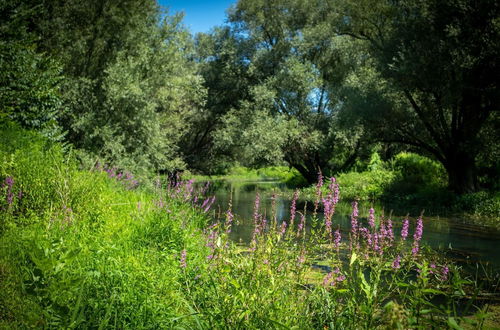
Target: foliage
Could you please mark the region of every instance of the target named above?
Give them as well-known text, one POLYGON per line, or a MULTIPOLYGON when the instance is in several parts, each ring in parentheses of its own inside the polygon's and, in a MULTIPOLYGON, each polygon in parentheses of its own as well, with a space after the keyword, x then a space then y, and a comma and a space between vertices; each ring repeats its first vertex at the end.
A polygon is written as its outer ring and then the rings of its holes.
POLYGON ((360 110, 365 125, 372 128, 376 136, 381 140, 401 143, 415 147, 421 152, 429 154, 442 163, 448 173, 449 185, 454 191, 461 193, 478 190, 476 166, 478 153, 488 147, 481 145, 487 141, 482 133, 493 116, 498 98, 498 85, 495 78, 498 74, 497 58, 499 49, 498 36, 498 15, 500 8, 493 0, 479 3, 472 1, 437 1, 433 0, 417 1, 347 1, 336 1, 338 6, 336 10, 326 14, 336 30, 336 34, 347 35, 365 42, 371 60, 365 62, 366 69, 359 72, 373 71, 382 81, 381 88, 374 87, 371 83, 362 89, 374 92, 360 92, 360 97, 367 97, 378 102, 363 101, 367 108, 360 110))
POLYGON ((2 280, 0 286, 1 326, 9 328, 40 327, 139 327, 155 328, 175 326, 177 316, 190 313, 178 291, 178 256, 183 248, 202 253, 204 246, 199 244, 200 234, 197 228, 205 227, 206 219, 200 209, 187 204, 187 199, 156 195, 150 191, 132 190, 117 179, 108 179, 106 173, 98 171, 77 171, 74 160, 63 155, 57 145, 48 145, 38 135, 12 128, 2 131, 0 178, 2 182, 0 267, 2 280), (14 136, 16 144, 4 143, 14 136), (8 199, 11 192, 14 199, 8 199), (9 185, 10 177, 14 184, 9 185))
MULTIPOLYGON (((159 8, 154 0, 143 1, 129 0, 118 3, 102 1, 53 1, 42 6, 31 1, 16 0, 7 4, 3 0, 1 9, 9 19, 2 27, 1 59, 3 88, 0 98, 2 111, 27 128, 41 129, 62 127, 66 134, 64 139, 78 149, 81 161, 90 167, 94 165, 97 159, 139 172, 158 171, 171 171, 186 166, 179 148, 182 139, 191 134, 190 123, 204 102, 205 93, 191 57, 193 47, 190 33, 181 25, 181 15, 170 16, 159 8)), ((49 132, 60 139, 61 132, 49 132)))
MULTIPOLYGON (((2 195, 1 214, 3 218, 0 245, 0 325, 7 328, 48 327, 221 328, 225 327, 248 328, 298 327, 306 329, 324 327, 349 328, 385 326, 424 327, 441 327, 451 324, 463 325, 468 320, 456 312, 457 304, 474 292, 473 282, 462 277, 460 269, 421 246, 424 221, 417 218, 412 240, 408 230, 410 223, 405 220, 399 233, 397 224, 370 212, 367 225, 357 214, 357 204, 353 206, 351 233, 336 231, 331 221, 338 199, 338 185, 331 180, 325 194, 317 200, 324 210, 324 222, 314 213, 311 231, 305 231, 305 216, 295 210, 296 196, 292 203, 291 218, 276 224, 274 216, 260 209, 258 195, 255 206, 253 240, 247 248, 228 241, 228 235, 237 222, 229 209, 222 218, 208 226, 207 215, 214 198, 202 199, 206 186, 196 190, 192 181, 174 183, 157 181, 153 190, 131 187, 115 171, 95 169, 91 171, 78 170, 73 159, 62 154, 58 145, 49 143, 38 135, 10 127, 4 127, 0 135, 2 195), (327 273, 316 270, 316 264, 326 265, 327 273), (16 136, 15 145, 5 142, 16 136)), ((266 173, 279 172, 283 169, 268 169, 266 173)))
POLYGON ((308 183, 305 180, 297 170, 284 166, 277 166, 265 167, 256 169, 239 166, 234 166, 224 174, 220 175, 205 176, 201 175, 194 175, 190 172, 183 174, 183 178, 188 179, 194 179, 198 181, 216 181, 220 180, 231 181, 246 181, 269 180, 277 180, 284 183, 288 186, 293 187, 303 186, 308 183))
POLYGON ((53 140, 62 140, 63 133, 57 122, 63 109, 60 88, 62 78, 60 65, 52 58, 43 53, 39 53, 35 42, 36 37, 27 30, 26 26, 32 12, 24 6, 16 7, 20 1, 0 1, 0 12, 4 18, 0 24, 0 120, 11 119, 28 129, 38 129, 53 140))

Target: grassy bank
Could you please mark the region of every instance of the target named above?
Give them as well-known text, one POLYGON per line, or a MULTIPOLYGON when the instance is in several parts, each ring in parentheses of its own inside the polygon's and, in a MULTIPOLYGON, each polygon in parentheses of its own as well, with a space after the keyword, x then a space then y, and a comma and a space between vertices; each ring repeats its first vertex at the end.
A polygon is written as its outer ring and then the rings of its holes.
MULTIPOLYGON (((425 215, 456 216, 466 217, 479 223, 494 226, 500 226, 500 193, 496 191, 483 191, 461 195, 456 194, 448 190, 445 171, 440 164, 425 157, 409 153, 401 153, 389 162, 379 161, 360 171, 353 171, 336 175, 336 178, 340 185, 340 193, 343 201, 350 202, 355 200, 378 205, 385 209, 403 215, 409 213, 416 216, 425 210, 425 215)), ((315 200, 316 186, 311 186, 301 190, 301 198, 310 201, 315 200)), ((326 187, 322 191, 326 193, 326 187)))
POLYGON ((11 127, 2 129, 0 145, 2 192, 0 208, 2 214, 0 249, 0 327, 5 328, 181 328, 295 328, 306 329, 329 328, 370 328, 379 327, 402 328, 457 327, 466 324, 481 327, 490 308, 488 304, 476 304, 472 298, 481 292, 473 280, 463 278, 459 268, 420 245, 422 222, 394 224, 373 215, 367 224, 358 219, 356 207, 353 211, 351 232, 340 232, 330 221, 336 206, 336 186, 329 190, 322 203, 328 211, 325 222, 316 219, 312 232, 305 232, 303 215, 293 210, 291 219, 276 224, 271 213, 261 209, 257 198, 255 207, 253 240, 248 247, 236 246, 227 237, 235 224, 230 209, 217 222, 209 221, 210 206, 214 199, 204 195, 204 187, 196 191, 190 181, 173 186, 159 181, 147 190, 130 174, 103 167, 88 171, 79 170, 70 153, 34 134, 11 127))
POLYGON ((257 181, 261 180, 263 181, 272 180, 281 181, 291 187, 294 187, 306 185, 306 181, 298 171, 292 168, 284 166, 274 166, 255 169, 237 166, 230 169, 227 173, 219 175, 199 175, 188 172, 183 175, 183 179, 193 179, 197 181, 212 181, 216 180, 239 181, 257 181))

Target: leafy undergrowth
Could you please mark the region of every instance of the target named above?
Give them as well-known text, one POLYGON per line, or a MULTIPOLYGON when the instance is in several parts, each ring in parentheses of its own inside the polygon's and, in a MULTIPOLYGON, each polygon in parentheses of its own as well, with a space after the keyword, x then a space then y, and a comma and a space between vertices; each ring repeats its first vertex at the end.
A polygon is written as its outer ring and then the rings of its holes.
POLYGON ((0 176, 2 180, 0 262, 0 327, 10 328, 39 327, 61 327, 168 328, 182 322, 178 317, 191 314, 190 303, 182 293, 178 260, 182 250, 188 249, 203 258, 204 252, 202 228, 207 224, 200 200, 193 208, 194 191, 187 191, 185 196, 139 190, 130 176, 97 170, 91 172, 78 170, 70 157, 64 156, 58 145, 51 145, 34 135, 13 129, 2 133, 0 176))
POLYGON ((2 193, 0 207, 2 216, 0 250, 0 328, 44 327, 49 328, 266 328, 406 328, 457 327, 467 324, 478 328, 484 320, 485 306, 474 306, 473 296, 477 291, 472 280, 462 278, 459 268, 420 246, 423 227, 419 219, 414 226, 408 220, 402 223, 401 235, 395 235, 390 219, 376 218, 372 209, 367 225, 358 220, 357 205, 353 206, 351 232, 339 232, 331 222, 338 200, 338 186, 332 181, 326 194, 316 201, 324 209, 325 222, 314 215, 312 230, 306 230, 305 215, 295 211, 297 195, 292 204, 291 218, 278 224, 274 213, 261 210, 258 195, 255 207, 253 240, 248 247, 237 246, 227 238, 235 223, 230 208, 223 219, 209 224, 207 214, 214 199, 203 195, 207 187, 194 188, 192 181, 173 184, 157 182, 153 190, 142 190, 131 176, 114 169, 99 167, 90 172, 78 170, 71 157, 57 145, 52 145, 35 135, 15 129, 4 130, 0 139, 2 193))

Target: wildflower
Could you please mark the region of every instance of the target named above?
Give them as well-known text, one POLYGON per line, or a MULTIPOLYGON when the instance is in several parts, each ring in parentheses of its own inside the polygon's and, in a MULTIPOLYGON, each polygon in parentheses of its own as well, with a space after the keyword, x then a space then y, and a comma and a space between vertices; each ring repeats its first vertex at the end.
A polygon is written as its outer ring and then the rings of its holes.
POLYGON ((369 246, 371 247, 373 242, 372 241, 372 236, 367 228, 363 227, 359 228, 359 230, 361 234, 366 240, 367 246, 369 246))
POLYGON ((187 252, 186 249, 183 249, 181 253, 180 262, 180 267, 182 268, 186 268, 187 264, 186 263, 187 252))
POLYGON ((339 249, 341 241, 341 234, 339 230, 340 229, 337 229, 334 234, 334 245, 337 250, 339 249))
POLYGON ((321 199, 322 193, 321 189, 323 185, 323 177, 321 171, 319 171, 318 176, 318 181, 316 187, 316 197, 314 205, 314 214, 315 216, 318 206, 319 202, 321 199))
POLYGON ((414 241, 418 241, 417 242, 421 240, 423 232, 423 223, 421 215, 417 220, 417 224, 416 229, 414 235, 414 241))
POLYGON ((406 217, 403 221, 403 223, 401 233, 402 240, 406 240, 406 239, 408 235, 409 225, 409 221, 406 217))
POLYGON ((374 229, 375 227, 375 218, 374 214, 375 210, 372 208, 370 208, 369 213, 368 221, 370 228, 374 229))
POLYGON ((211 207, 215 200, 215 196, 211 196, 213 197, 209 198, 209 202, 206 205, 204 209, 204 213, 207 213, 211 207))
POLYGON ((299 223, 297 232, 297 236, 299 236, 301 231, 305 230, 304 229, 305 223, 305 215, 302 214, 301 217, 300 223, 299 223))
POLYGON ((290 227, 294 226, 293 225, 296 214, 296 202, 298 198, 298 195, 299 193, 297 189, 294 193, 294 194, 291 205, 290 214, 290 227))
POLYGON ((281 226, 281 236, 282 236, 286 233, 287 223, 284 219, 281 226))
POLYGON ((358 227, 358 220, 357 222, 358 214, 358 204, 355 200, 352 204, 353 212, 352 210, 351 219, 351 230, 353 235, 355 236, 357 235, 358 227))
POLYGON ((335 268, 334 270, 326 275, 323 280, 323 286, 334 286, 338 283, 343 282, 346 278, 346 276, 340 273, 340 272, 339 268, 335 268), (334 275, 338 275, 336 276, 334 278, 334 275))
POLYGON ((323 282, 323 286, 328 286, 329 283, 333 276, 333 274, 334 273, 330 272, 324 277, 323 282))
POLYGON ((421 215, 417 220, 417 224, 416 229, 414 235, 414 239, 412 251, 412 253, 415 257, 418 254, 419 250, 419 243, 422 237, 423 231, 423 223, 421 215))
POLYGON ((332 210, 332 206, 331 201, 327 198, 328 199, 323 199, 324 210, 325 226, 328 233, 329 235, 331 232, 331 227, 332 223, 331 218, 333 213, 332 210))
POLYGON ((400 264, 401 258, 399 254, 395 259, 392 264, 392 268, 394 269, 398 269, 400 268, 400 264))
POLYGON ((443 280, 447 280, 448 279, 449 269, 447 266, 444 266, 442 269, 442 278, 443 280))
POLYGON ((388 219, 386 228, 386 232, 388 237, 391 242, 394 240, 394 236, 392 220, 390 219, 388 219))
POLYGON ((8 205, 11 205, 13 202, 13 197, 12 189, 14 182, 14 180, 12 176, 9 176, 5 178, 5 182, 3 186, 7 186, 7 190, 6 201, 8 205))
POLYGON ((373 247, 374 251, 378 252, 381 256, 383 254, 383 250, 380 245, 379 242, 379 235, 378 233, 374 233, 373 236, 373 247))
POLYGON ((229 233, 231 232, 232 223, 233 223, 234 216, 231 211, 231 209, 228 209, 226 213, 226 228, 227 226, 226 232, 229 233))
POLYGON ((436 265, 433 263, 431 263, 430 266, 431 269, 429 271, 430 274, 434 274, 434 273, 436 269, 436 265))

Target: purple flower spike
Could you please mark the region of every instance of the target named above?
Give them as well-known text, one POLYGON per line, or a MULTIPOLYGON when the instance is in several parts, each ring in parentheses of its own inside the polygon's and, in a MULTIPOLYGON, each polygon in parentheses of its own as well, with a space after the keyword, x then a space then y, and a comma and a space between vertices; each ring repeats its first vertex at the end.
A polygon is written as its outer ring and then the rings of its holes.
POLYGON ((423 232, 423 223, 421 215, 417 220, 417 224, 416 229, 414 235, 414 241, 418 242, 421 240, 423 232))
POLYGON ((14 180, 12 176, 8 176, 7 178, 6 176, 5 183, 9 188, 12 188, 13 184, 14 184, 14 180))
POLYGON ((357 222, 358 214, 358 204, 355 200, 352 204, 352 208, 353 210, 351 216, 351 230, 354 236, 355 234, 356 236, 358 229, 358 220, 357 222))
POLYGON ((449 269, 447 266, 444 266, 442 270, 442 278, 443 280, 447 280, 448 279, 449 269))
POLYGON ((298 198, 299 192, 297 189, 294 193, 294 194, 291 205, 290 214, 290 225, 292 228, 296 214, 296 202, 298 198))
POLYGON ((182 250, 181 254, 180 263, 180 267, 182 268, 186 268, 187 266, 186 260, 187 254, 187 252, 185 248, 184 250, 182 250))
POLYGON ((226 225, 227 227, 226 232, 229 233, 231 232, 232 223, 233 223, 234 216, 229 208, 226 213, 226 225))
POLYGON ((337 250, 339 249, 341 241, 341 234, 338 228, 334 233, 334 245, 337 250))
POLYGON ((369 213, 368 221, 370 228, 374 229, 375 227, 375 215, 374 217, 375 210, 372 208, 370 208, 369 213))
POLYGON ((400 255, 398 255, 393 262, 392 267, 394 269, 399 269, 400 267, 400 262, 401 258, 400 255))
POLYGON ((403 221, 403 223, 401 233, 402 240, 406 240, 406 239, 408 235, 409 225, 409 221, 406 217, 403 221))

